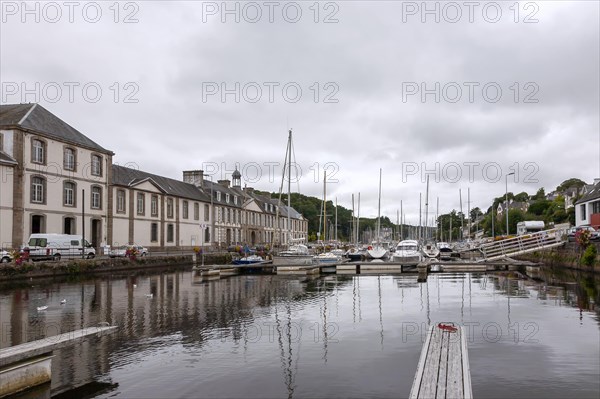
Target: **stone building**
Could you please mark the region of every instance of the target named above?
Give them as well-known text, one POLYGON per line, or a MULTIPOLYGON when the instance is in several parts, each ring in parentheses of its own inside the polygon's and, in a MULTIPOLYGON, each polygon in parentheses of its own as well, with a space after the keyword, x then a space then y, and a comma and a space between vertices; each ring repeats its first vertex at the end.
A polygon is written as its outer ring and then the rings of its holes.
POLYGON ((0 192, 0 234, 1 246, 19 248, 28 238, 30 234, 48 232, 71 234, 81 234, 84 230, 89 241, 97 248, 107 240, 108 212, 111 206, 108 194, 113 152, 99 145, 54 115, 38 104, 18 104, 14 105, 0 105, 0 170, 2 174, 0 192))
POLYGON ((152 250, 189 249, 198 246, 226 247, 232 245, 272 245, 284 242, 282 231, 288 232, 286 215, 290 214, 292 237, 307 237, 308 223, 297 211, 278 205, 277 201, 241 186, 241 173, 236 170, 232 175, 232 180, 213 181, 200 170, 184 171, 182 181, 118 165, 112 163, 113 152, 104 148, 51 113, 38 104, 0 105, 0 248, 20 248, 32 233, 49 233, 82 234, 97 248, 133 244, 143 245, 152 250))

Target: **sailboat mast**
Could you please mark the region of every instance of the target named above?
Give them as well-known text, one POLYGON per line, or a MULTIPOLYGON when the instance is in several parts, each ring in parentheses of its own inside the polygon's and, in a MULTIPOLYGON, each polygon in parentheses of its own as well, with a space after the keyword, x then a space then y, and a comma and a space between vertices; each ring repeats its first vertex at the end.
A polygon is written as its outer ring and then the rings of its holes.
POLYGON ((397 210, 397 218, 396 235, 396 239, 398 239, 399 229, 400 222, 399 219, 399 210, 397 210))
POLYGON ((428 238, 428 204, 429 184, 429 175, 427 175, 426 187, 425 206, 425 240, 429 239, 428 238))
POLYGON ((323 228, 324 236, 324 241, 328 240, 327 239, 327 221, 326 202, 326 171, 324 171, 324 195, 323 212, 324 230, 323 228))
POLYGON ((335 229, 334 227, 335 235, 335 240, 337 244, 338 236, 338 232, 337 227, 338 229, 337 209, 337 196, 335 199, 335 229))
POLYGON ((470 206, 470 187, 468 187, 468 197, 467 201, 468 211, 467 218, 468 216, 468 238, 470 238, 471 232, 471 225, 470 206))
POLYGON ((291 153, 292 149, 291 147, 292 143, 292 131, 291 128, 289 131, 288 144, 288 190, 287 207, 288 205, 287 214, 288 240, 288 245, 290 245, 291 239, 291 222, 290 218, 291 208, 291 161, 292 157, 291 153))
POLYGON ((463 212, 462 199, 461 189, 459 189, 459 193, 460 207, 461 219, 460 217, 461 224, 460 239, 462 240, 463 238, 464 226, 463 222, 464 216, 463 212))
POLYGON ((354 195, 352 192, 352 230, 351 239, 355 239, 354 238, 356 235, 356 218, 355 209, 354 205, 355 205, 354 199, 354 195))
POLYGON ((436 241, 438 241, 440 240, 439 235, 439 219, 438 221, 439 215, 439 197, 437 197, 436 202, 437 202, 436 207, 436 216, 435 220, 436 226, 436 241))
POLYGON ((380 235, 380 215, 381 195, 381 186, 382 174, 382 170, 380 167, 379 191, 378 206, 378 211, 377 230, 377 245, 379 245, 380 235))
POLYGON ((358 198, 357 217, 356 235, 356 239, 357 245, 360 240, 359 232, 360 218, 360 191, 358 194, 358 198))
POLYGON ((400 240, 403 240, 403 229, 404 219, 403 206, 402 201, 401 199, 400 206, 401 219, 400 232, 400 240))
POLYGON ((422 214, 422 193, 420 193, 419 200, 419 218, 418 235, 418 241, 422 241, 422 218, 421 220, 422 214))

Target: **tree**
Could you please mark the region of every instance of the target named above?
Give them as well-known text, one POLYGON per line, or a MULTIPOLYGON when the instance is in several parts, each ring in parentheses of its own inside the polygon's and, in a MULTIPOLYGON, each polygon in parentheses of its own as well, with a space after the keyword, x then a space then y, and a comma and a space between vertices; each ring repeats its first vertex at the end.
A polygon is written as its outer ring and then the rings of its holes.
POLYGON ((471 209, 470 214, 471 221, 475 221, 478 218, 483 215, 483 214, 479 207, 474 207, 476 208, 471 209))
POLYGON ((579 189, 586 185, 587 184, 583 181, 577 178, 571 178, 564 181, 558 186, 557 185, 556 191, 561 192, 563 192, 572 187, 575 187, 579 189))
POLYGON ((514 200, 517 201, 522 202, 526 202, 529 200, 529 196, 526 192, 522 192, 514 196, 514 200))
POLYGON ((509 220, 509 231, 512 235, 516 235, 517 227, 517 223, 526 220, 525 213, 519 209, 510 209, 508 214, 509 220))
POLYGON ((537 200, 530 205, 528 209, 528 212, 534 215, 541 216, 543 216, 548 208, 551 206, 551 201, 549 201, 545 199, 539 199, 541 200, 537 200))
POLYGON ((546 198, 546 196, 544 188, 542 187, 537 191, 535 197, 533 197, 537 200, 541 200, 546 198))

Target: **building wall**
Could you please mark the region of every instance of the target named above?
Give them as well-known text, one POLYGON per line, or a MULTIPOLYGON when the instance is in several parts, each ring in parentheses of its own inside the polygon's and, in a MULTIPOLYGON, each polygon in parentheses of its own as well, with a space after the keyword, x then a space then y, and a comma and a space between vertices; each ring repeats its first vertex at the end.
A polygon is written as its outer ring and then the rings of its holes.
POLYGON ((0 164, 0 248, 4 249, 8 249, 12 248, 13 203, 13 183, 14 167, 0 164))
POLYGON ((591 210, 589 204, 589 202, 581 204, 576 204, 575 207, 575 225, 578 226, 585 225, 589 225, 590 223, 590 214, 591 210), (584 213, 582 208, 586 208, 584 213))
POLYGON ((19 163, 19 167, 15 169, 12 194, 13 195, 12 232, 10 239, 14 246, 19 246, 26 242, 32 231, 32 216, 37 215, 43 217, 41 231, 49 233, 64 233, 64 217, 74 217, 71 233, 80 235, 82 231, 81 217, 83 200, 85 205, 86 237, 91 241, 91 220, 97 220, 100 224, 95 234, 96 244, 100 247, 106 240, 106 234, 108 202, 108 166, 112 164, 112 156, 103 154, 29 132, 18 130, 2 132, 5 138, 11 138, 12 146, 3 146, 19 163), (32 202, 32 179, 37 176, 45 180, 44 193, 44 201, 40 203, 32 202), (38 139, 45 144, 44 163, 34 163, 32 157, 32 139, 38 139), (75 183, 75 206, 65 206, 63 198, 63 184, 68 181, 75 183), (73 148, 75 155, 75 170, 64 169, 64 152, 66 147, 73 148), (91 162, 92 152, 101 157, 102 173, 99 177, 91 174, 91 162), (101 187, 101 209, 91 209, 92 186, 101 187), (82 190, 85 190, 85 197, 82 197, 82 190))

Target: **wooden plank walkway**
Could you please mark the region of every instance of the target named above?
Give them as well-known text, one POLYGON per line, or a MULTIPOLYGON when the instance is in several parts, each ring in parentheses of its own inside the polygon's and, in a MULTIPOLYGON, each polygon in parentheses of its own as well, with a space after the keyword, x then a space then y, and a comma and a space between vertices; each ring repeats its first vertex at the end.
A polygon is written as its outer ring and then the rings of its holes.
POLYGON ((465 331, 463 326, 456 326, 452 323, 440 323, 429 328, 425 343, 423 347, 410 394, 411 399, 425 398, 423 399, 463 398, 468 399, 472 398, 472 390, 465 331))
POLYGON ((99 336, 107 335, 116 331, 117 326, 103 326, 101 327, 91 327, 62 334, 6 348, 0 350, 0 368, 4 366, 30 358, 51 352, 57 349, 71 345, 84 339, 91 336, 99 336))

